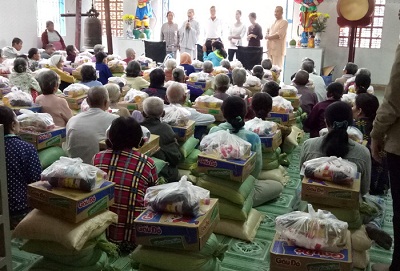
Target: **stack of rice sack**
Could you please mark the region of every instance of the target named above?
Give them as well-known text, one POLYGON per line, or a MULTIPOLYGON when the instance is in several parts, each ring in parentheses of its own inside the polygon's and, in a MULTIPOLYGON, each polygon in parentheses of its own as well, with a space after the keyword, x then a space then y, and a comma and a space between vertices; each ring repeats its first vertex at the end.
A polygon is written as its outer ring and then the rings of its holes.
POLYGON ((255 164, 255 153, 250 151, 251 147, 250 143, 226 131, 218 131, 204 137, 200 144, 200 148, 201 152, 198 157, 198 161, 197 172, 206 174, 198 176, 196 184, 210 191, 211 196, 219 199, 220 213, 221 220, 214 232, 225 235, 248 241, 253 240, 262 218, 262 214, 252 208, 255 179, 251 174, 255 164))
POLYGON ((145 196, 145 204, 149 207, 135 221, 136 243, 140 245, 132 252, 131 257, 140 270, 166 270, 170 271, 197 270, 219 270, 219 263, 227 249, 227 245, 220 244, 212 232, 219 220, 218 199, 210 199, 210 191, 195 186, 184 177, 178 182, 160 185, 148 189, 145 196))
POLYGON ((281 149, 279 146, 281 145, 282 141, 281 131, 278 129, 278 125, 274 122, 270 121, 264 121, 258 118, 255 118, 251 120, 246 122, 244 128, 257 134, 260 138, 262 146, 262 156, 263 158, 262 171, 259 176, 259 179, 264 180, 274 180, 282 183, 284 187, 290 179, 286 170, 283 166, 288 166, 289 162, 285 153, 281 153, 281 149))
POLYGON ((306 161, 302 167, 302 172, 305 177, 302 183, 302 199, 311 203, 314 207, 330 211, 333 214, 339 219, 348 223, 348 228, 354 231, 352 235, 354 254, 357 263, 357 267, 364 268, 367 263, 368 256, 367 251, 371 247, 371 242, 366 235, 365 230, 362 226, 362 222, 360 214, 360 175, 357 171, 357 166, 351 162, 340 158, 332 157, 323 157, 306 161))
POLYGON ((271 270, 282 270, 288 267, 287 263, 294 263, 295 270, 306 270, 311 266, 317 270, 321 270, 327 267, 334 267, 334 270, 352 270, 352 264, 353 260, 351 250, 352 246, 347 223, 339 220, 332 213, 322 210, 314 211, 313 207, 309 204, 307 212, 296 211, 276 217, 276 234, 271 249, 271 270), (281 257, 285 257, 284 261, 281 257))
POLYGON ((181 142, 179 143, 180 147, 180 150, 183 158, 178 165, 178 168, 182 170, 189 170, 196 166, 197 165, 198 155, 200 154, 200 150, 196 148, 200 141, 192 136, 185 141, 186 142, 181 142))
POLYGON ((223 114, 221 108, 223 101, 219 99, 209 95, 205 95, 197 97, 193 106, 196 110, 197 111, 201 113, 210 114, 214 116, 216 120, 216 121, 221 122, 225 120, 223 116, 223 114))
POLYGON ((20 130, 19 135, 21 139, 34 145, 38 152, 42 169, 46 168, 61 157, 65 155, 64 151, 61 147, 62 142, 65 140, 66 134, 66 127, 56 127, 53 119, 51 115, 47 113, 36 113, 26 109, 21 109, 17 118, 20 124, 20 130))
POLYGON ((109 225, 117 222, 117 215, 105 209, 113 203, 114 193, 114 184, 106 181, 106 173, 95 167, 84 163, 80 159, 62 158, 42 172, 42 181, 28 185, 28 201, 33 208, 37 208, 30 212, 17 226, 12 237, 26 239, 28 240, 20 248, 25 251, 44 256, 29 270, 69 270, 73 271, 106 270, 109 266, 107 254, 117 256, 116 246, 108 242, 105 237, 105 232, 109 225), (97 201, 103 203, 98 205, 97 201))

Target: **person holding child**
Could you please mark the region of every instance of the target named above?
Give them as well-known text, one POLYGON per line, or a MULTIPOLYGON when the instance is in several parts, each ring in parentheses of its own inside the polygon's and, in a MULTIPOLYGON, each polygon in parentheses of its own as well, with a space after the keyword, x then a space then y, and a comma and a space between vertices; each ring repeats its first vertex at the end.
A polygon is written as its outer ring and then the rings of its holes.
POLYGON ((212 44, 212 51, 211 53, 207 53, 207 50, 205 44, 203 47, 203 61, 204 61, 208 60, 212 62, 214 67, 220 66, 220 64, 221 60, 226 58, 227 56, 227 54, 221 41, 214 41, 212 44))

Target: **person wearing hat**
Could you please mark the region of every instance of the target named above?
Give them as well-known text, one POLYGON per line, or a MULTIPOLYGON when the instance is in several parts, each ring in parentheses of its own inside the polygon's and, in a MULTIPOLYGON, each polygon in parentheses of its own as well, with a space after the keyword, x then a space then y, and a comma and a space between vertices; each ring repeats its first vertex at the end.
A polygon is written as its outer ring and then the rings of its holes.
POLYGON ((60 76, 60 77, 61 82, 58 89, 63 90, 68 86, 73 83, 75 83, 75 78, 71 75, 66 72, 63 71, 63 67, 64 59, 62 55, 54 55, 50 58, 49 63, 46 67, 55 72, 60 76))

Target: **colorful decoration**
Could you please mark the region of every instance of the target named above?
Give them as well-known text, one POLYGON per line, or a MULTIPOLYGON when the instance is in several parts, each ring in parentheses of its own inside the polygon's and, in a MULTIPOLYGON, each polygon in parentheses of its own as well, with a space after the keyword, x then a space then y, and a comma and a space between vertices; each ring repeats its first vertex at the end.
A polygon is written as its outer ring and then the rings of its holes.
POLYGON ((137 8, 136 11, 135 24, 135 28, 149 28, 149 18, 152 18, 153 14, 152 8, 151 5, 151 0, 138 0, 137 8))
POLYGON ((297 3, 301 5, 300 10, 300 21, 303 28, 305 32, 312 32, 312 22, 310 19, 310 14, 317 11, 317 6, 325 0, 294 0, 296 4, 297 3))

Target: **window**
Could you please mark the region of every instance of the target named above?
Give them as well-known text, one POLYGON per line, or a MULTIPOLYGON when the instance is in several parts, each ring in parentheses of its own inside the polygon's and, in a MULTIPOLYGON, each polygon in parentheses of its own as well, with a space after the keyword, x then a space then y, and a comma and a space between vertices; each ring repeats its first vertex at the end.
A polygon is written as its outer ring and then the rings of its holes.
POLYGON ((59 15, 65 12, 65 5, 64 0, 37 0, 37 16, 38 26, 37 31, 39 38, 43 32, 46 28, 46 22, 51 20, 54 24, 54 29, 58 31, 62 36, 66 36, 66 31, 65 18, 59 15))
MULTIPOLYGON (((372 23, 366 27, 357 28, 355 46, 359 48, 377 48, 377 49, 381 47, 382 34, 383 30, 383 23, 385 7, 385 0, 375 0, 375 8, 374 12, 372 16, 372 23)), ((339 47, 348 47, 349 42, 350 28, 346 27, 347 28, 340 28, 339 33, 339 47)))
MULTIPOLYGON (((124 27, 122 19, 123 13, 123 0, 110 0, 110 12, 111 28, 112 36, 116 36, 119 37, 123 36, 124 32, 124 27)), ((100 14, 98 18, 99 18, 102 23, 102 25, 103 35, 107 35, 106 34, 105 13, 104 2, 103 0, 96 0, 95 3, 95 8, 100 14)))

